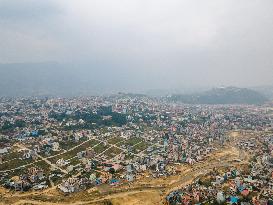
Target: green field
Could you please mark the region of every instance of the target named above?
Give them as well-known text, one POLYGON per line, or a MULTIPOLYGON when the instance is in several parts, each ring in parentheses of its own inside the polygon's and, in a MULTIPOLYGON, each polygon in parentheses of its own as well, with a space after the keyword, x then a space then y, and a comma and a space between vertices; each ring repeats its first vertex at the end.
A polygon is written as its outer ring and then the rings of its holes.
POLYGON ((59 142, 60 148, 66 150, 70 149, 75 146, 80 144, 85 141, 87 141, 87 138, 86 137, 82 137, 78 142, 73 141, 75 140, 71 140, 63 141, 59 142))
POLYGON ((121 142, 125 140, 124 139, 120 137, 114 137, 108 140, 109 145, 110 144, 116 144, 121 142))
POLYGON ((110 159, 123 152, 122 151, 122 150, 115 147, 112 147, 104 153, 107 157, 109 159, 110 159))
POLYGON ((102 144, 104 143, 100 143, 98 146, 94 147, 94 152, 97 154, 99 154, 111 146, 107 145, 102 144))
POLYGON ((4 160, 7 161, 16 159, 22 157, 22 154, 16 151, 14 151, 9 153, 8 153, 3 156, 4 160))
POLYGON ((18 167, 34 162, 32 160, 26 159, 23 160, 19 159, 14 159, 0 165, 0 171, 3 171, 17 168, 18 167))
POLYGON ((85 150, 88 148, 92 147, 100 142, 97 141, 92 139, 93 140, 91 140, 87 142, 86 142, 80 146, 67 152, 52 158, 49 158, 50 161, 54 163, 56 163, 58 159, 64 158, 62 159, 66 160, 69 159, 77 155, 77 153, 85 150))
POLYGON ((70 162, 69 165, 74 165, 74 166, 80 163, 80 159, 79 161, 78 157, 74 157, 76 158, 72 158, 72 159, 68 161, 70 162))
POLYGON ((133 147, 133 152, 136 154, 142 151, 147 149, 149 147, 149 143, 145 142, 142 142, 138 144, 133 147))
POLYGON ((124 145, 129 146, 133 146, 138 143, 142 142, 144 140, 141 138, 140 138, 135 137, 131 138, 123 142, 118 144, 119 146, 124 145))

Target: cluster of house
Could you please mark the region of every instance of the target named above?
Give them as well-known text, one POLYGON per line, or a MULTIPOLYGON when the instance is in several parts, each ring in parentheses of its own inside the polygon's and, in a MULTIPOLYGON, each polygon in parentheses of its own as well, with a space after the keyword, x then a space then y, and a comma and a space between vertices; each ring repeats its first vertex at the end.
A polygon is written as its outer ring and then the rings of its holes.
POLYGON ((225 203, 236 204, 253 204, 257 205, 266 204, 273 204, 273 145, 273 135, 268 135, 266 136, 261 136, 254 138, 240 140, 237 145, 239 148, 249 152, 253 157, 247 167, 243 169, 243 165, 239 165, 238 168, 234 168, 221 173, 217 170, 208 174, 204 177, 181 189, 171 192, 166 198, 167 203, 175 205, 178 204, 215 203, 221 204, 225 203))
MULTIPOLYGON (((272 130, 272 121, 265 108, 253 106, 215 106, 207 106, 171 104, 159 99, 155 99, 143 96, 114 95, 105 97, 93 97, 65 99, 59 98, 45 99, 31 98, 26 99, 20 98, 0 101, 0 139, 0 163, 5 163, 10 153, 15 151, 12 146, 17 143, 24 145, 25 149, 16 150, 22 159, 29 159, 35 161, 39 159, 38 155, 50 159, 90 139, 90 135, 95 137, 106 145, 109 138, 115 135, 126 141, 135 138, 140 139, 146 147, 142 149, 131 144, 121 143, 114 146, 122 151, 116 158, 110 160, 104 154, 96 153, 91 149, 84 148, 72 157, 79 159, 78 170, 87 172, 91 176, 69 177, 63 177, 59 189, 67 193, 78 191, 90 186, 97 185, 101 183, 117 184, 123 181, 134 181, 139 174, 148 170, 156 177, 165 176, 175 174, 175 170, 170 168, 173 163, 186 163, 191 164, 205 159, 215 148, 215 144, 222 145, 228 140, 226 132, 235 129, 252 130, 272 130), (101 106, 107 110, 110 106, 111 112, 120 113, 126 115, 126 123, 119 127, 103 125, 94 128, 85 126, 91 116, 100 112, 101 106), (79 112, 85 119, 70 118, 66 116, 78 116, 79 112), (91 174, 95 171, 105 173, 95 177, 91 174), (119 174, 114 177, 108 174, 114 171, 119 174), (74 125, 75 129, 66 129, 74 125), (101 168, 96 166, 104 164, 101 168)), ((53 162, 57 167, 64 169, 69 173, 75 171, 75 165, 70 164, 70 160, 59 158, 53 162)), ((246 147, 249 151, 257 147, 255 140, 250 139, 249 141, 241 142, 239 146, 246 147)), ((111 120, 112 116, 105 114, 102 120, 111 120)), ((30 182, 19 176, 18 182, 30 182)), ((268 159, 264 155, 263 160, 268 159)), ((9 183, 15 183, 13 179, 9 183)))
POLYGON ((44 189, 48 187, 48 182, 44 175, 44 171, 42 169, 35 167, 31 167, 27 169, 27 172, 19 176, 13 176, 12 178, 5 181, 4 186, 9 189, 11 189, 17 191, 26 191, 30 189, 39 190, 44 189))
POLYGON ((181 189, 172 192, 166 197, 166 201, 171 205, 186 204, 200 204, 198 203, 222 204, 226 203, 233 204, 270 204, 273 202, 272 187, 272 177, 271 182, 267 182, 263 180, 253 176, 249 174, 242 175, 238 170, 234 169, 226 172, 221 175, 216 175, 216 176, 211 173, 207 176, 208 178, 206 182, 204 182, 200 179, 196 180, 195 182, 181 189))

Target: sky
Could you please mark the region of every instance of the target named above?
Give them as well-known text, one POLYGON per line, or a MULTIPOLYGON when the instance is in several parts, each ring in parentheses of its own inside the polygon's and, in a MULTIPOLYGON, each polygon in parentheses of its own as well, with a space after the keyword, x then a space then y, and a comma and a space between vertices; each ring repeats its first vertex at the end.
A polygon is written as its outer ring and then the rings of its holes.
POLYGON ((147 89, 179 89, 187 87, 232 86, 248 87, 252 86, 273 85, 273 0, 267 0, 129 0, 5 0, 0 0, 0 63, 4 65, 12 63, 30 63, 53 62, 66 66, 75 72, 80 71, 86 80, 92 77, 93 83, 99 82, 112 87, 140 90, 147 89), (105 81, 112 81, 111 85, 105 81))

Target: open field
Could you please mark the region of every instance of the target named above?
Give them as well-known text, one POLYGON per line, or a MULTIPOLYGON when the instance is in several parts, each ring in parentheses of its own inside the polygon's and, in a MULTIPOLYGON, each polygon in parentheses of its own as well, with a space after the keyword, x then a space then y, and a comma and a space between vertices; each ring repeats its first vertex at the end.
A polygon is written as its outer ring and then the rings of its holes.
POLYGON ((149 147, 149 143, 141 141, 141 142, 138 143, 134 145, 133 150, 132 151, 136 154, 145 150, 149 147))
POLYGON ((3 157, 5 161, 14 160, 19 158, 22 157, 22 154, 21 154, 15 150, 14 151, 7 154, 3 156, 3 157))
POLYGON ((121 137, 113 137, 109 139, 108 142, 110 144, 116 144, 121 142, 125 140, 121 137))
POLYGON ((110 147, 110 146, 106 144, 101 143, 99 144, 95 147, 93 148, 95 149, 93 149, 96 154, 99 154, 104 151, 108 148, 110 147))
POLYGON ((34 161, 27 159, 18 159, 20 158, 12 160, 11 160, 7 162, 3 162, 5 163, 1 164, 0 169, 0 171, 9 170, 11 170, 24 165, 30 164, 34 161))
POLYGON ((117 145, 121 146, 122 145, 130 146, 134 146, 134 145, 143 141, 143 139, 141 138, 133 137, 129 139, 119 143, 117 145))
POLYGON ((88 148, 92 148, 90 147, 94 146, 100 142, 97 141, 92 139, 92 140, 87 141, 73 148, 74 149, 69 150, 62 154, 58 155, 54 157, 50 157, 49 160, 50 161, 54 163, 59 159, 63 158, 65 160, 69 159, 76 156, 78 152, 86 150, 88 148))
POLYGON ((105 155, 106 155, 108 159, 110 159, 116 156, 117 154, 118 156, 121 152, 122 154, 122 150, 118 148, 114 147, 109 148, 104 154, 105 155))

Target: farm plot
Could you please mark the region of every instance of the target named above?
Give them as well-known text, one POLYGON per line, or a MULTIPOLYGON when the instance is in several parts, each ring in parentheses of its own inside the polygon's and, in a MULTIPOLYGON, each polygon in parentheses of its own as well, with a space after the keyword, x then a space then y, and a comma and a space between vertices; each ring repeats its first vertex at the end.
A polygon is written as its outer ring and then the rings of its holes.
POLYGON ((103 154, 107 156, 107 159, 110 159, 120 154, 121 152, 122 154, 122 150, 118 148, 114 147, 111 147, 111 148, 107 150, 107 151, 103 154))
POLYGON ((125 141, 121 142, 116 145, 120 146, 124 146, 122 145, 127 146, 133 146, 143 141, 143 139, 141 138, 134 137, 132 138, 131 138, 125 141))
POLYGON ((120 137, 112 137, 114 138, 110 138, 108 141, 109 144, 116 144, 121 142, 124 141, 124 138, 120 137))
POLYGON ((66 160, 70 159, 76 156, 78 152, 79 152, 83 151, 90 147, 92 147, 100 143, 97 141, 92 139, 92 140, 86 142, 81 145, 66 152, 57 156, 50 158, 49 159, 51 162, 56 163, 58 159, 64 158, 62 159, 66 160))

